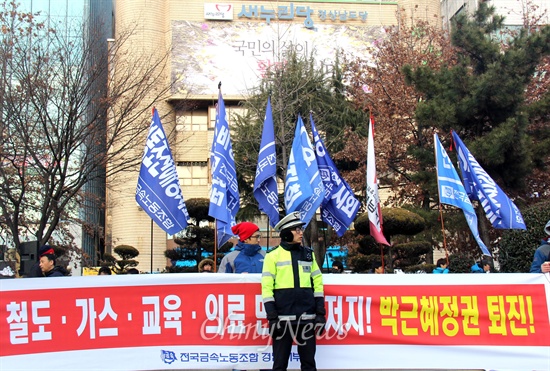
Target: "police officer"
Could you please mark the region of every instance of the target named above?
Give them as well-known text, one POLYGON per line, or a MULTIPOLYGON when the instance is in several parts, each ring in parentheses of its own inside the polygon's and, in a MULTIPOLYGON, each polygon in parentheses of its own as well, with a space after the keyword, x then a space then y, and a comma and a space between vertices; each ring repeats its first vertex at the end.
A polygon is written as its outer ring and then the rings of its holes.
POLYGON ((275 227, 276 232, 280 230, 281 244, 266 255, 263 266, 262 277, 262 296, 265 310, 270 327, 270 334, 273 340, 273 351, 274 361, 272 371, 287 371, 293 341, 296 342, 300 359, 302 371, 316 371, 315 355, 316 347, 316 334, 322 334, 326 325, 322 275, 311 248, 302 246, 303 228, 305 224, 301 221, 299 212, 293 212, 284 217, 275 227))

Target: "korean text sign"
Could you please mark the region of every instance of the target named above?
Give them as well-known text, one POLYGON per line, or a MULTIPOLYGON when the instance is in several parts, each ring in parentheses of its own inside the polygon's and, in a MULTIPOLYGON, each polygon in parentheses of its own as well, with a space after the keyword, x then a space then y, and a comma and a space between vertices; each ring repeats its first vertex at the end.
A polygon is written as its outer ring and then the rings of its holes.
MULTIPOLYGON (((40 354, 60 352, 52 367, 93 368, 95 360, 100 354, 103 362, 111 356, 114 363, 122 350, 133 357, 125 367, 129 369, 199 368, 214 369, 242 366, 253 368, 270 367, 272 359, 270 343, 260 291, 260 275, 199 274, 64 277, 47 279, 0 280, 0 363, 9 369, 33 369, 40 354)), ((414 367, 410 359, 379 357, 382 365, 393 368, 428 368, 427 358, 433 358, 434 346, 441 355, 458 358, 452 366, 459 368, 483 368, 483 361, 496 367, 506 361, 506 369, 513 369, 509 359, 509 349, 520 349, 526 357, 515 362, 531 369, 544 369, 550 347, 549 302, 549 279, 543 274, 496 274, 492 275, 452 274, 443 276, 425 275, 354 275, 324 275, 327 324, 325 336, 318 339, 318 365, 326 364, 326 368, 362 368, 361 359, 356 356, 341 357, 342 352, 371 352, 369 367, 375 367, 380 349, 409 352, 416 358, 424 358, 422 366, 414 367), (466 357, 458 356, 463 349, 477 349, 479 355, 466 357), (340 353, 338 364, 329 364, 340 353), (474 358, 477 365, 469 364, 474 358)), ((299 365, 297 354, 290 367, 299 365)))

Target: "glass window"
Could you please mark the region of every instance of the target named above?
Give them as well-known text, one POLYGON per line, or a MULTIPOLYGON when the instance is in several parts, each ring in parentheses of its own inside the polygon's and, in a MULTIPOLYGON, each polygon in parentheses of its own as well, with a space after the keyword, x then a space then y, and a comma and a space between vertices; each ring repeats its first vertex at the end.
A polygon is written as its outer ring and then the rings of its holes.
MULTIPOLYGON (((245 110, 241 107, 237 106, 229 106, 226 104, 225 108, 229 126, 231 127, 234 122, 235 122, 234 115, 237 114, 241 115, 241 116, 245 114, 245 110)), ((209 128, 213 129, 215 128, 216 114, 216 106, 210 106, 208 111, 209 115, 209 128)))

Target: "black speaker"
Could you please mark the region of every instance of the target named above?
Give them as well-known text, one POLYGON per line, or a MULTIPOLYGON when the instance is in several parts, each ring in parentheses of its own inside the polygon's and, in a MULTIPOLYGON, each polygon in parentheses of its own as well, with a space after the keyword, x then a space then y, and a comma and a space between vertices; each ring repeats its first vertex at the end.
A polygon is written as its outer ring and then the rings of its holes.
POLYGON ((22 261, 27 260, 36 261, 38 257, 38 241, 27 241, 29 242, 24 242, 20 244, 19 251, 20 256, 22 261))
POLYGON ((36 262, 34 261, 26 260, 22 260, 20 261, 19 270, 19 275, 22 277, 29 277, 31 273, 32 268, 36 262))

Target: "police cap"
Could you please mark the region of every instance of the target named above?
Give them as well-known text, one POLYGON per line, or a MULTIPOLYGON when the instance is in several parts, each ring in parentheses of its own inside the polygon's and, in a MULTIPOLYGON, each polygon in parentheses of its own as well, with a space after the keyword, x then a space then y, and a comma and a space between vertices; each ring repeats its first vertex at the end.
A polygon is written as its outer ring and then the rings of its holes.
POLYGON ((282 230, 291 228, 295 227, 304 226, 305 224, 300 218, 300 212, 296 211, 291 213, 287 215, 277 223, 274 227, 275 231, 282 231, 282 230))

